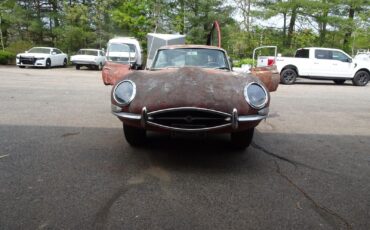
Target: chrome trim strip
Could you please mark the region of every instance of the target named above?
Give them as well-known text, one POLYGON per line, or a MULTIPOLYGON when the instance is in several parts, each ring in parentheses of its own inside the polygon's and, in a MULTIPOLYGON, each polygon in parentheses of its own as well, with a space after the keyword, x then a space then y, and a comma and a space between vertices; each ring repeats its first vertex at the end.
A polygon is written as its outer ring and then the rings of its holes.
POLYGON ((134 120, 141 120, 141 115, 131 113, 123 112, 112 112, 114 115, 120 118, 122 118, 134 120))
POLYGON ((238 128, 238 120, 239 122, 238 117, 238 113, 236 108, 234 108, 232 112, 232 116, 231 121, 232 127, 234 130, 238 128))
POLYGON ((209 131, 223 128, 228 127, 232 124, 226 124, 218 126, 203 128, 193 128, 195 129, 181 128, 171 127, 162 125, 148 121, 147 124, 150 125, 162 128, 168 130, 176 131, 191 132, 196 132, 209 131))
POLYGON ((153 115, 162 113, 167 112, 175 111, 188 110, 199 111, 208 112, 216 114, 225 116, 226 117, 231 117, 231 115, 227 113, 222 112, 210 109, 201 108, 197 107, 175 107, 177 108, 172 108, 159 110, 147 113, 149 114, 147 115, 153 115))
POLYGON ((267 118, 267 115, 248 115, 246 116, 239 116, 238 119, 239 122, 246 122, 257 121, 262 120, 267 118))
POLYGON ((148 118, 147 111, 146 107, 144 107, 142 108, 141 117, 141 125, 144 129, 146 126, 148 118))

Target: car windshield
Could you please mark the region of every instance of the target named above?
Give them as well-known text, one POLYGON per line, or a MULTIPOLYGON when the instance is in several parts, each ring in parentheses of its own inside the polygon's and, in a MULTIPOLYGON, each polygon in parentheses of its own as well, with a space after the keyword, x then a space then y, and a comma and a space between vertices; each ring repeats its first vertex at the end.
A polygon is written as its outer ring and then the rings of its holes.
POLYGON ((116 43, 112 43, 108 45, 108 47, 106 56, 108 61, 110 61, 122 63, 126 63, 133 62, 135 61, 136 51, 135 46, 134 44, 116 43))
POLYGON ((82 55, 87 55, 98 56, 98 51, 92 50, 79 50, 77 54, 82 55))
POLYGON ((215 49, 195 48, 181 48, 177 49, 169 49, 159 50, 153 63, 152 69, 177 68, 188 66, 199 67, 204 68, 225 69, 229 70, 229 66, 224 52, 220 50, 215 49))
POLYGON ((37 53, 50 54, 50 49, 46 48, 33 48, 29 50, 28 53, 37 53))

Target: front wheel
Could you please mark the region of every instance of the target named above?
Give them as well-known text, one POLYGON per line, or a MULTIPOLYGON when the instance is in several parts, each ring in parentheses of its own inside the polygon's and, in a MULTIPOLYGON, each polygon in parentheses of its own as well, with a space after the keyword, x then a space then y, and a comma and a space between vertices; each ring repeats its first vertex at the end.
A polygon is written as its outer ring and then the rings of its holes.
POLYGON ((140 146, 144 144, 145 144, 146 138, 146 130, 130 126, 123 124, 123 129, 126 141, 131 145, 134 146, 140 146))
POLYGON ((80 65, 78 64, 76 64, 76 68, 75 66, 76 70, 80 70, 80 65))
POLYGON ((49 69, 50 67, 51 69, 51 60, 49 59, 46 60, 45 68, 49 69))
POLYGON ((280 75, 280 82, 283 84, 293 84, 295 81, 297 77, 297 72, 295 70, 291 69, 286 69, 282 71, 280 75))
POLYGON ((368 81, 369 83, 370 78, 370 74, 367 72, 362 70, 357 72, 352 80, 353 84, 356 86, 363 86, 367 85, 368 81))
POLYGON ((63 62, 63 66, 61 67, 66 68, 67 66, 67 59, 65 58, 63 62))
POLYGON ((239 150, 243 150, 245 149, 251 144, 254 132, 254 128, 252 128, 250 129, 238 132, 235 132, 231 133, 231 141, 232 147, 239 150))
POLYGON ((17 66, 20 68, 25 68, 25 66, 17 66))

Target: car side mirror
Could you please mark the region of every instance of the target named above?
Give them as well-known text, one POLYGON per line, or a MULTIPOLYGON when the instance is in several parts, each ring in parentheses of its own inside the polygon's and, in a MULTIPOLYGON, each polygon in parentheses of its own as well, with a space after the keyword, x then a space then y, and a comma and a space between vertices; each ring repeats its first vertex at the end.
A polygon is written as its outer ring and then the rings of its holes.
POLYGON ((352 63, 352 59, 350 57, 349 59, 348 57, 347 62, 352 63))

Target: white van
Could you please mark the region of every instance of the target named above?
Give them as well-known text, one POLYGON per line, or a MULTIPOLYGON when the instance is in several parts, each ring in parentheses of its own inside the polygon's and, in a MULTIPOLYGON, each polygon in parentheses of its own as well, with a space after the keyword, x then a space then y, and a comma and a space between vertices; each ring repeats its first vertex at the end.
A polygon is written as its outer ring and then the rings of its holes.
POLYGON ((119 63, 128 63, 128 62, 133 65, 135 69, 142 69, 143 65, 142 58, 142 50, 139 42, 136 38, 130 37, 118 37, 111 39, 108 41, 106 54, 107 61, 119 63), (131 48, 128 51, 127 47, 131 48))

